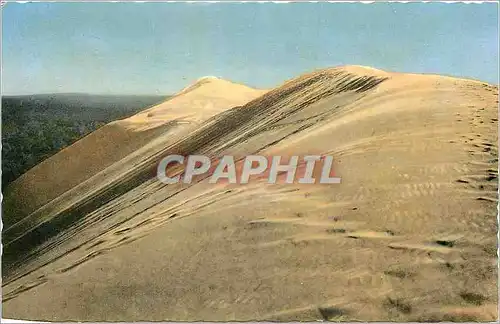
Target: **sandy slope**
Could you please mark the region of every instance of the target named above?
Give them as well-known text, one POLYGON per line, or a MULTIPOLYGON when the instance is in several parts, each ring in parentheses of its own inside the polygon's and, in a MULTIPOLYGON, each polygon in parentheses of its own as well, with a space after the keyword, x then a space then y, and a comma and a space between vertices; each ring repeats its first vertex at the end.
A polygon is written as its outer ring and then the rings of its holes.
MULTIPOLYGON (((497 317, 496 211, 498 182, 498 88, 479 82, 438 76, 386 73, 375 69, 351 66, 313 72, 290 81, 241 107, 207 119, 193 131, 177 133, 175 142, 162 135, 50 201, 4 231, 4 317, 42 320, 277 320, 394 320, 398 321, 493 320, 497 317), (211 185, 206 179, 194 184, 163 185, 154 178, 157 160, 170 153, 244 156, 248 154, 282 155, 329 154, 335 157, 335 172, 343 178, 340 185, 270 185, 256 180, 247 185, 211 185)), ((126 128, 146 131, 166 120, 189 118, 183 112, 160 106, 128 119, 126 128)), ((199 85, 187 89, 173 100, 190 106, 189 95, 204 88, 213 79, 203 79, 199 85)))
POLYGON ((5 192, 6 202, 7 226, 23 218, 50 201, 118 161, 155 140, 159 137, 163 137, 162 144, 174 143, 178 137, 196 128, 200 123, 225 110, 245 103, 264 93, 266 90, 259 90, 213 77, 206 77, 198 80, 190 86, 172 98, 126 119, 113 122, 108 124, 34 167, 9 186, 5 192))

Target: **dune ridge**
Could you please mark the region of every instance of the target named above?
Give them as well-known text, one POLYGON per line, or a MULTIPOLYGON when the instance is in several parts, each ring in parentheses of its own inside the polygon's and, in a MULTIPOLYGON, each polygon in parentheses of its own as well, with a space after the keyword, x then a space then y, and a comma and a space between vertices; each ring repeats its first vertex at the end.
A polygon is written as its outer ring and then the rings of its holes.
POLYGON ((295 78, 261 95, 245 87, 239 94, 230 90, 241 86, 216 78, 203 78, 168 101, 125 120, 126 128, 144 131, 189 118, 197 126, 177 132, 173 139, 164 133, 54 198, 39 205, 4 227, 4 311, 7 317, 46 320, 125 321, 138 320, 359 320, 368 321, 471 320, 494 320, 497 300, 496 239, 496 213, 498 182, 498 87, 479 82, 440 76, 390 73, 362 66, 345 66, 315 71, 295 78), (204 154, 214 157, 229 154, 239 157, 251 154, 274 155, 331 154, 334 158, 336 171, 342 178, 342 184, 333 186, 271 185, 257 181, 244 185, 211 185, 206 178, 192 184, 164 185, 155 179, 156 164, 167 154, 204 154), (182 108, 213 100, 205 116, 185 114, 182 108), (228 95, 228 101, 213 99, 228 95))
POLYGON ((210 84, 202 83, 198 80, 190 86, 194 91, 181 97, 177 95, 159 104, 128 118, 110 123, 85 137, 31 169, 7 188, 4 193, 6 204, 3 209, 8 216, 4 221, 7 225, 19 220, 79 184, 150 143, 160 137, 164 138, 163 142, 175 142, 176 138, 188 133, 203 121, 222 111, 247 102, 265 92, 265 90, 258 90, 221 80, 213 80, 210 84), (227 90, 230 94, 226 95, 227 90))

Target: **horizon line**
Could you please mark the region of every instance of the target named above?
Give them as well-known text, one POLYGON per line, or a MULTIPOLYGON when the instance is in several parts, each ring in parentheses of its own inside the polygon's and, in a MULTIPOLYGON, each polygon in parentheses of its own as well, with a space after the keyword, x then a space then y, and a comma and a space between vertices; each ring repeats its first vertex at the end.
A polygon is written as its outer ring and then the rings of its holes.
MULTIPOLYGON (((500 86, 500 75, 497 76, 496 83, 468 76, 463 76, 434 72, 401 72, 369 66, 356 64, 346 64, 342 65, 338 65, 316 68, 300 74, 294 77, 284 80, 275 86, 270 88, 271 89, 275 88, 288 81, 297 78, 306 73, 324 69, 345 67, 350 66, 356 66, 374 69, 393 74, 401 74, 439 76, 447 77, 484 83, 496 86, 500 86)), ((81 91, 49 92, 13 93, 6 93, 0 92, 0 97, 28 96, 51 95, 80 95, 103 96, 159 96, 174 96, 183 90, 181 89, 175 92, 162 94, 154 93, 140 93, 136 94, 124 93, 102 93, 81 91)), ((200 80, 207 77, 215 77, 215 78, 247 86, 256 89, 265 89, 260 87, 257 87, 240 82, 236 82, 229 78, 214 76, 203 76, 188 84, 183 88, 191 86, 195 84, 200 80)))

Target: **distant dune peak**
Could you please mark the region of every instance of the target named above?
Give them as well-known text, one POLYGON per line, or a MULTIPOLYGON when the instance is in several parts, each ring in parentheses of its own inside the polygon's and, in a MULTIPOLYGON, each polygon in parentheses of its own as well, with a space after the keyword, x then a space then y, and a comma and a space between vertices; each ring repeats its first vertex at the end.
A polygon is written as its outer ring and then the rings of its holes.
POLYGON ((209 84, 223 84, 234 83, 216 76, 203 76, 199 78, 188 87, 190 87, 199 86, 209 84))
POLYGON ((198 78, 196 82, 194 83, 202 83, 211 82, 219 80, 223 80, 216 76, 204 76, 199 78, 198 78))
POLYGON ((256 90, 243 84, 238 83, 215 76, 204 76, 199 78, 194 82, 189 85, 180 91, 177 95, 183 95, 195 90, 197 94, 201 94, 201 92, 213 94, 218 93, 222 93, 226 96, 233 96, 230 91, 238 91, 236 92, 245 91, 243 92, 252 91, 256 90))

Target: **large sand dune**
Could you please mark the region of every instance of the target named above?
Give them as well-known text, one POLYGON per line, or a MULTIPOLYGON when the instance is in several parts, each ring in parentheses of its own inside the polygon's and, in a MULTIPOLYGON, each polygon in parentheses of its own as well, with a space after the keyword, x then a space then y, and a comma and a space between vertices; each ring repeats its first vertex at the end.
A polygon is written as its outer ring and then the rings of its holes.
POLYGON ((179 136, 187 134, 198 126, 203 121, 223 111, 245 103, 266 92, 263 90, 258 90, 213 77, 206 77, 200 79, 189 87, 180 92, 180 94, 129 118, 110 123, 90 134, 74 144, 36 166, 22 176, 6 189, 6 202, 7 226, 23 218, 50 201, 118 161, 161 137, 161 143, 165 145, 176 141, 179 136))
POLYGON ((327 320, 398 321, 493 320, 497 318, 497 250, 498 130, 498 88, 481 82, 440 76, 389 73, 365 67, 351 66, 316 71, 289 81, 266 93, 212 78, 204 78, 165 103, 118 123, 123 134, 133 133, 133 144, 126 144, 128 136, 98 142, 96 132, 38 166, 17 181, 6 196, 7 213, 4 230, 4 317, 37 320, 126 321, 154 320, 327 320), (267 184, 264 180, 242 185, 213 185, 206 179, 190 184, 163 185, 154 175, 160 158, 173 153, 217 156, 332 154, 336 171, 343 183, 331 185, 267 184))

